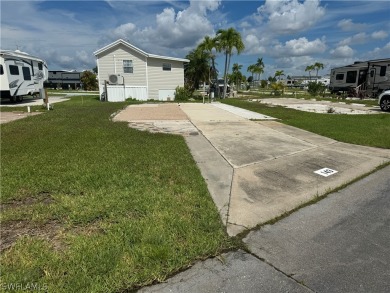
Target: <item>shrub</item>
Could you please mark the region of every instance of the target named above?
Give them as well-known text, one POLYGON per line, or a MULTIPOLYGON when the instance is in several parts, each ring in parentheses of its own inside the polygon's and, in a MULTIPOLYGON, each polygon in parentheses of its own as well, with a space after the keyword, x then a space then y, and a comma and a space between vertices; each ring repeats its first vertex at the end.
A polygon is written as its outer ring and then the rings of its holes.
POLYGON ((308 85, 308 93, 313 96, 322 95, 326 94, 325 93, 326 87, 323 83, 319 82, 309 82, 308 85))
POLYGON ((189 100, 192 96, 191 91, 185 87, 183 87, 177 86, 175 90, 175 101, 185 101, 189 100))
POLYGON ((284 91, 284 85, 280 82, 275 82, 271 84, 271 88, 272 88, 274 96, 275 95, 279 95, 283 93, 284 91))

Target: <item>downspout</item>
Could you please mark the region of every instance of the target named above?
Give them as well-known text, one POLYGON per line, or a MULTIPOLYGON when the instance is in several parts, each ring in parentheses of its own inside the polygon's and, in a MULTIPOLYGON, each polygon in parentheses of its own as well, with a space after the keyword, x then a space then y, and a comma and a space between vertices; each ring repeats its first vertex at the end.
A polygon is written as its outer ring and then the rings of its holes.
POLYGON ((147 56, 145 56, 146 76, 146 100, 148 100, 149 96, 149 86, 148 71, 148 61, 147 56))
POLYGON ((114 63, 114 74, 117 74, 116 65, 116 61, 115 54, 113 55, 114 63))

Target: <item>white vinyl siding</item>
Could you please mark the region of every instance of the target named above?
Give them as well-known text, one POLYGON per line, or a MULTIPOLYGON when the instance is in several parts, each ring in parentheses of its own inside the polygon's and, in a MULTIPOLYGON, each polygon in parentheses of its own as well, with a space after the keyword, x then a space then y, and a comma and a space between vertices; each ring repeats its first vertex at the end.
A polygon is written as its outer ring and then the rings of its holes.
POLYGON ((99 69, 98 67, 99 77, 99 87, 102 89, 104 86, 104 82, 108 80, 108 76, 112 74, 119 74, 123 76, 125 85, 134 86, 145 86, 147 82, 146 81, 146 74, 145 57, 121 44, 120 44, 106 51, 101 53, 98 57, 98 61, 99 69), (133 68, 133 73, 128 73, 124 72, 123 61, 126 60, 131 60, 133 68))
POLYGON ((175 90, 177 86, 184 86, 184 71, 183 62, 177 61, 168 61, 163 59, 153 58, 148 58, 148 66, 149 88, 149 99, 153 99, 158 100, 161 95, 161 90, 165 91, 170 89, 170 91, 175 90), (168 63, 171 64, 171 70, 169 71, 162 70, 164 64, 168 63))

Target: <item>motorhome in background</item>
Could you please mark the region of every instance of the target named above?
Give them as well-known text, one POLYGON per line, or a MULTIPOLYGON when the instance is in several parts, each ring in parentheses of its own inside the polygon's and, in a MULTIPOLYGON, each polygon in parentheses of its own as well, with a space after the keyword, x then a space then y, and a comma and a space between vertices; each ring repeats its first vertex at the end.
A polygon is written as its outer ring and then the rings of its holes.
POLYGON ((346 92, 359 97, 375 97, 383 91, 390 88, 390 59, 379 59, 377 60, 373 60, 361 62, 356 62, 353 64, 341 67, 335 68, 331 70, 330 84, 329 88, 333 93, 342 92, 346 92))
POLYGON ((0 71, 1 99, 9 99, 12 101, 21 101, 24 96, 38 94, 43 87, 43 83, 48 77, 48 70, 46 62, 42 59, 17 50, 16 51, 6 50, 0 50, 0 71))

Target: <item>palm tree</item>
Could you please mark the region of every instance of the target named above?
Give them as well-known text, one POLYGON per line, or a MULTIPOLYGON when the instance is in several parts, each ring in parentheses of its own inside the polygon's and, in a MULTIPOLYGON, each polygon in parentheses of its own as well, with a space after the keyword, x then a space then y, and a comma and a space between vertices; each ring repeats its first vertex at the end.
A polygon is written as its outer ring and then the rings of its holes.
POLYGON ((213 52, 213 48, 214 50, 216 46, 216 42, 215 38, 211 38, 210 36, 205 36, 203 42, 198 45, 198 48, 201 50, 207 51, 209 53, 211 62, 209 73, 209 85, 211 85, 212 80, 217 79, 216 73, 217 73, 216 67, 215 66, 215 62, 216 56, 213 52))
POLYGON ((254 67, 256 67, 255 64, 251 64, 253 65, 249 65, 247 69, 248 70, 246 71, 251 73, 252 81, 252 87, 254 83, 254 78, 253 78, 255 71, 256 68, 254 67))
POLYGON ((224 98, 226 97, 227 83, 227 76, 230 65, 230 60, 233 53, 234 47, 239 55, 243 51, 245 47, 242 41, 240 33, 233 28, 226 29, 228 30, 218 29, 216 37, 216 48, 218 52, 224 52, 225 56, 224 80, 224 84, 223 97, 224 98))
POLYGON ((283 70, 280 70, 276 71, 274 77, 276 78, 277 76, 279 81, 280 79, 281 78, 279 77, 284 76, 284 71, 283 70))
POLYGON ((309 77, 311 81, 311 70, 312 72, 315 68, 314 65, 308 65, 305 70, 305 72, 308 71, 309 73, 309 77))
POLYGON ((318 79, 318 72, 320 69, 324 69, 324 64, 317 62, 313 65, 313 67, 316 71, 316 76, 318 79))
POLYGON ((263 72, 264 74, 264 67, 263 58, 258 58, 256 64, 255 63, 256 69, 256 73, 258 73, 259 74, 258 79, 259 81, 260 79, 260 77, 263 72))
POLYGON ((243 79, 242 78, 242 73, 240 71, 242 67, 242 65, 237 64, 239 63, 234 63, 232 68, 232 72, 234 77, 235 82, 237 91, 238 91, 238 86, 239 80, 243 79))
POLYGON ((185 79, 186 83, 192 91, 197 90, 195 89, 199 88, 200 83, 206 81, 209 77, 210 68, 209 66, 210 58, 210 54, 207 52, 198 48, 192 51, 185 57, 191 61, 186 65, 185 70, 185 79))

